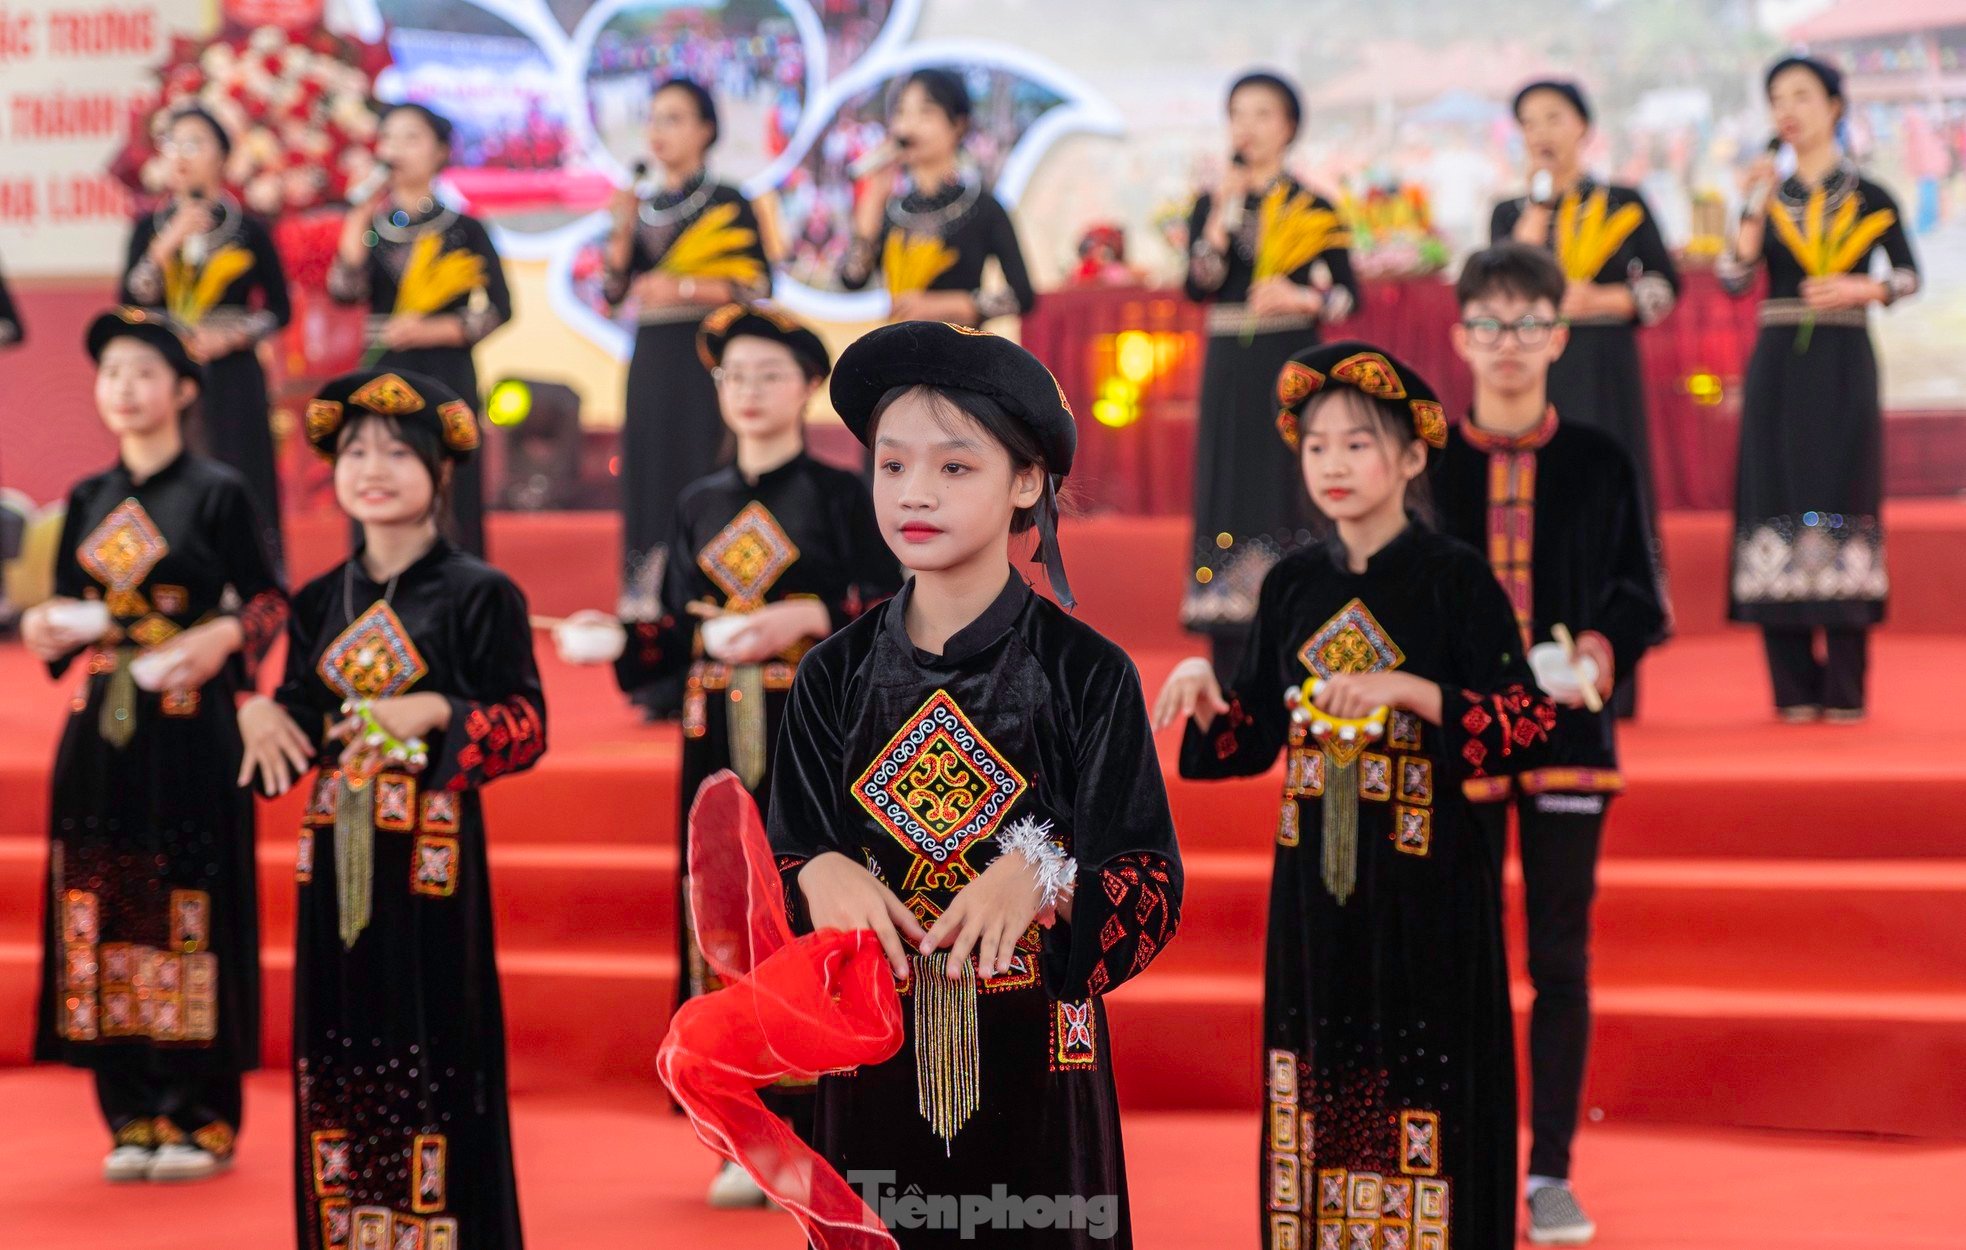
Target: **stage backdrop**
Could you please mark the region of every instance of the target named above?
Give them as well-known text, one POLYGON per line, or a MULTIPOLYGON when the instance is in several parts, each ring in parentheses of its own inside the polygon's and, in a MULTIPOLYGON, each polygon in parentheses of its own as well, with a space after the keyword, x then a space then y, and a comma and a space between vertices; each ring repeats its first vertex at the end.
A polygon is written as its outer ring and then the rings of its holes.
MULTIPOLYGON (((1519 191, 1521 152, 1506 104, 1516 85, 1536 75, 1576 76, 1594 95, 1599 121, 1590 161, 1601 174, 1641 186, 1676 245, 1733 213, 1736 164, 1768 135, 1759 72, 1779 50, 1801 41, 1851 68, 1853 143, 1869 170, 1898 193, 1928 269, 1926 294, 1878 320, 1889 406, 1916 411, 1966 407, 1966 379, 1953 348, 1966 324, 1966 88, 1953 68, 1966 57, 1966 0, 1930 0, 1915 11, 1854 0, 1720 0, 1692 7, 1666 0, 1371 0, 688 0, 331 0, 323 19, 337 32, 387 48, 380 95, 426 102, 459 120, 458 160, 446 193, 492 222, 518 294, 519 322, 484 345, 481 371, 567 381, 581 392, 586 423, 603 428, 618 420, 627 332, 597 298, 604 199, 637 161, 650 86, 660 77, 687 74, 714 90, 725 124, 712 169, 764 202, 784 301, 827 323, 837 343, 881 314, 881 294, 846 295, 832 286, 853 192, 846 168, 876 141, 886 93, 915 66, 946 65, 962 73, 978 103, 970 151, 978 171, 1011 206, 1041 288, 1065 282, 1087 226, 1110 221, 1125 230, 1129 264, 1145 284, 1172 281, 1180 266, 1179 220, 1194 191, 1212 181, 1223 159, 1222 92, 1240 68, 1270 65, 1302 83, 1308 112, 1295 163, 1304 178, 1355 205, 1390 205, 1432 233, 1428 249, 1451 258, 1482 239, 1491 202, 1519 191)), ((219 16, 188 0, 71 9, 47 0, 0 0, 0 265, 15 278, 62 274, 108 281, 122 253, 122 196, 102 173, 132 102, 176 34, 212 28, 219 16)), ((1373 262, 1392 268, 1411 257, 1413 240, 1388 227, 1373 262)), ((278 8, 307 0, 227 0, 278 8)))

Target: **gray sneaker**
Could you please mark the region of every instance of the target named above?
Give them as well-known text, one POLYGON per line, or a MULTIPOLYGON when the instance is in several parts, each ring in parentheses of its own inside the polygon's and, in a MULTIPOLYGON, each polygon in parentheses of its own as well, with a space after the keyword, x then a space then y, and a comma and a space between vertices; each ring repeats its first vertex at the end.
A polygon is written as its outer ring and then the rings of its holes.
POLYGON ((1530 1243, 1538 1245, 1573 1246, 1587 1245, 1594 1237, 1597 1226, 1587 1217, 1568 1186, 1548 1185, 1540 1188, 1527 1200, 1531 1219, 1527 1236, 1530 1243))

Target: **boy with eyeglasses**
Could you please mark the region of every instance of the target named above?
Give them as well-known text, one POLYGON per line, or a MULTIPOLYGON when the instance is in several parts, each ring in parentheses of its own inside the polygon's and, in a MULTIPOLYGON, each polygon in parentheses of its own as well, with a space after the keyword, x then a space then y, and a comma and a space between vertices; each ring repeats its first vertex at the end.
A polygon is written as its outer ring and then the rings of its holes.
POLYGON ((1566 291, 1563 271, 1545 249, 1507 242, 1470 256, 1456 284, 1461 320, 1452 330, 1453 347, 1474 374, 1474 401, 1431 471, 1441 530, 1484 550, 1515 612, 1525 648, 1552 644, 1538 678, 1560 705, 1547 765, 1512 778, 1482 779, 1467 788, 1500 874, 1510 808, 1516 810, 1528 922, 1529 969, 1536 993, 1530 1028, 1533 1143, 1526 1190, 1532 1243, 1579 1246, 1596 1231, 1569 1190, 1570 1156, 1582 1090, 1590 1029, 1588 950, 1595 872, 1607 804, 1623 788, 1615 753, 1615 717, 1603 706, 1662 629, 1663 611, 1648 547, 1645 514, 1633 462, 1614 439, 1552 407, 1548 394, 1549 371, 1569 343, 1569 330, 1559 311, 1566 291))

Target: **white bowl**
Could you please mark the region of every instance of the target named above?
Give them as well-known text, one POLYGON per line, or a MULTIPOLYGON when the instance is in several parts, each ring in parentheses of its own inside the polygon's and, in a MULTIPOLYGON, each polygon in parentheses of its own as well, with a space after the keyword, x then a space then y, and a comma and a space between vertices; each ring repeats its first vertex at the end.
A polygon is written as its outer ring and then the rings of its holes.
POLYGON ((609 664, 620 658, 626 649, 627 637, 625 630, 615 621, 593 623, 581 622, 563 623, 552 632, 561 660, 571 664, 609 664))
POLYGON ((714 656, 719 655, 735 635, 750 624, 748 614, 726 613, 700 622, 699 632, 705 651, 714 656))
POLYGON ((80 600, 48 605, 47 616, 49 623, 83 642, 95 642, 108 633, 111 625, 111 617, 107 604, 99 600, 80 600))
POLYGON ((143 653, 130 662, 131 677, 140 689, 153 693, 185 685, 180 675, 179 657, 168 649, 143 653))
POLYGON ((1537 644, 1529 650, 1528 659, 1538 686, 1548 695, 1559 698, 1577 696, 1582 688, 1581 682, 1596 683, 1599 676, 1596 660, 1587 656, 1578 656, 1573 666, 1566 658, 1562 646, 1554 641, 1537 644))

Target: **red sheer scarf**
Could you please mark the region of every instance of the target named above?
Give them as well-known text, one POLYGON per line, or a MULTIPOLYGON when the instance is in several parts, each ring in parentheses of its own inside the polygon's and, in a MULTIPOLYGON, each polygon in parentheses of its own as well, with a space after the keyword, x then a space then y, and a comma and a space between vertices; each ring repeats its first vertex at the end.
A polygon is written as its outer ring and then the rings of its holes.
POLYGON ((691 809, 689 849, 690 906, 698 944, 707 963, 726 983, 726 988, 691 1000, 678 1011, 657 1054, 657 1070, 707 1147, 742 1166, 774 1202, 796 1218, 816 1250, 895 1250, 896 1241, 856 1190, 761 1102, 758 1091, 782 1079, 814 1080, 823 1074, 884 1061, 899 1051, 903 1038, 899 1001, 885 953, 872 932, 828 930, 793 938, 781 883, 755 803, 734 773, 725 770, 705 781, 691 809))

